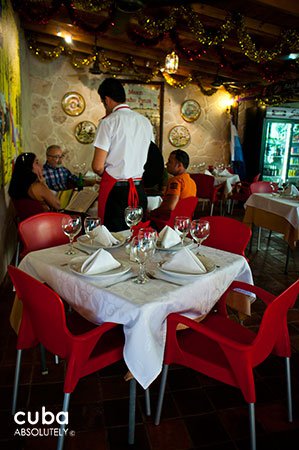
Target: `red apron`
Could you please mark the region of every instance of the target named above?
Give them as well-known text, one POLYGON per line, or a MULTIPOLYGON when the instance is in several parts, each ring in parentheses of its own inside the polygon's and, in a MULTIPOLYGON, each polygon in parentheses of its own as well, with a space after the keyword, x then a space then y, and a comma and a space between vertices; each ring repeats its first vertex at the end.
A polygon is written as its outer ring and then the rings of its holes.
MULTIPOLYGON (((98 215, 101 219, 101 223, 104 224, 104 220, 106 204, 109 194, 118 180, 113 177, 105 171, 104 172, 101 179, 100 186, 98 202, 98 215)), ((139 202, 139 199, 135 184, 132 178, 130 178, 127 180, 129 183, 128 206, 137 207, 139 202)))

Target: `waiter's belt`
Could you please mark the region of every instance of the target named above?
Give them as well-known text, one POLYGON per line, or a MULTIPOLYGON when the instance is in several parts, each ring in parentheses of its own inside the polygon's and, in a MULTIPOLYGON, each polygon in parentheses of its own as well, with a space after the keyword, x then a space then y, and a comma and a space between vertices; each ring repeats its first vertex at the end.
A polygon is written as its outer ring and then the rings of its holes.
MULTIPOLYGON (((129 185, 129 181, 127 180, 119 180, 121 181, 117 181, 114 186, 119 187, 123 186, 127 186, 129 185)), ((133 181, 135 185, 140 185, 142 183, 142 179, 134 179, 133 181)))

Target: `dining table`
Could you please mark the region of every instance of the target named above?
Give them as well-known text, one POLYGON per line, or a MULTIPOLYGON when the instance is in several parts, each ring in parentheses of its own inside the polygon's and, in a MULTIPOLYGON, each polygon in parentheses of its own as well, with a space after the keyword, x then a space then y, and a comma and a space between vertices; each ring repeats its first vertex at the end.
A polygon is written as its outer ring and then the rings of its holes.
MULTIPOLYGON (((277 193, 254 193, 249 197, 244 205, 245 211, 243 222, 247 224, 251 229, 253 225, 260 228, 264 228, 282 234, 288 245, 287 250, 287 255, 285 268, 285 272, 287 272, 289 257, 289 251, 294 249, 299 239, 299 196, 284 195, 277 193)), ((259 248, 260 233, 259 232, 258 247, 259 248)))
POLYGON ((66 245, 35 251, 26 255, 20 263, 19 268, 52 288, 76 311, 86 319, 96 324, 111 322, 122 324, 125 336, 124 359, 128 369, 141 386, 145 389, 153 382, 162 370, 163 358, 166 336, 166 317, 173 312, 179 312, 191 318, 196 318, 210 312, 232 281, 237 280, 253 284, 252 273, 247 261, 243 256, 211 248, 203 245, 199 248, 191 243, 187 244, 193 252, 199 252, 202 258, 209 262, 207 272, 198 275, 177 273, 161 270, 164 262, 171 259, 176 252, 172 249, 157 250, 147 263, 147 272, 151 278, 144 284, 135 283, 139 265, 130 259, 128 243, 122 241, 123 245, 117 245, 113 248, 108 249, 112 256, 120 262, 121 266, 116 274, 103 273, 95 275, 88 275, 75 270, 76 261, 88 258, 85 253, 86 249, 76 243, 77 254, 74 258, 66 254, 66 245))

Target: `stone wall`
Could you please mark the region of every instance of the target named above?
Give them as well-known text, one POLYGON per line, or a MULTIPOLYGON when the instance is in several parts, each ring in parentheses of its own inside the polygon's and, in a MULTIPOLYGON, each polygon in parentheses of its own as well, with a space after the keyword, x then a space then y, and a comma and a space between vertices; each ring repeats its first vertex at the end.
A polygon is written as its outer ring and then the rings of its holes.
MULTIPOLYGON (((77 124, 86 119, 97 125, 100 118, 104 116, 105 112, 97 93, 97 89, 104 76, 96 76, 89 74, 87 70, 81 72, 73 68, 67 58, 63 57, 51 62, 43 62, 27 51, 27 58, 29 62, 30 92, 30 98, 29 102, 30 128, 27 132, 30 137, 25 143, 26 151, 33 150, 43 161, 46 146, 56 143, 61 144, 66 153, 65 165, 71 169, 74 164, 85 162, 89 168, 93 154, 93 144, 79 144, 74 135, 74 131, 77 124), (86 103, 85 111, 79 116, 75 117, 69 116, 62 110, 61 101, 64 95, 71 91, 79 92, 84 98, 86 103)), ((212 163, 229 161, 229 118, 224 104, 230 96, 227 92, 221 89, 214 96, 206 96, 201 93, 199 88, 193 85, 184 89, 176 89, 166 85, 164 94, 163 137, 162 149, 165 159, 174 148, 169 142, 168 135, 171 128, 176 125, 186 125, 191 135, 191 141, 184 149, 190 154, 192 164, 201 162, 212 163), (193 123, 188 123, 181 118, 180 109, 182 102, 187 99, 195 99, 201 105, 201 116, 193 123)))

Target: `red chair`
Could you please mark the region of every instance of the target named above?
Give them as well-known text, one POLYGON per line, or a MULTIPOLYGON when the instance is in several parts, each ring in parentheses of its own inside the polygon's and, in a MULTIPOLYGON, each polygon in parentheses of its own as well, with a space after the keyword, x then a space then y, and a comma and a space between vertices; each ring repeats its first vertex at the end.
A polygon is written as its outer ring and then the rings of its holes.
POLYGON ((251 194, 256 193, 268 193, 277 192, 278 188, 278 184, 277 183, 273 183, 266 181, 258 181, 250 184, 250 190, 251 194))
POLYGON ((40 214, 29 217, 20 223, 18 229, 19 234, 23 247, 21 257, 23 257, 29 252, 42 249, 65 244, 69 242, 69 240, 62 230, 61 224, 63 217, 70 217, 66 214, 53 212, 45 212, 40 214))
POLYGON ((253 369, 264 361, 271 353, 286 358, 288 399, 288 416, 290 423, 293 419, 292 414, 290 368, 290 357, 291 353, 290 342, 287 324, 287 310, 294 305, 299 293, 299 280, 277 297, 260 288, 240 282, 233 282, 221 299, 225 304, 225 297, 231 289, 240 288, 254 293, 263 300, 267 306, 257 333, 250 330, 224 316, 211 313, 203 321, 199 323, 178 314, 170 314, 167 319, 167 335, 162 378, 156 415, 155 424, 159 425, 169 363, 179 364, 193 369, 217 380, 240 389, 249 406, 251 449, 256 450, 255 419, 254 405, 256 401, 256 395, 253 369), (190 328, 176 332, 177 324, 182 324, 190 328))
POLYGON ((196 174, 190 174, 190 177, 195 181, 197 189, 197 193, 198 201, 203 204, 203 210, 205 204, 209 202, 211 206, 210 211, 210 215, 213 216, 214 205, 220 200, 220 213, 222 213, 222 194, 224 183, 214 186, 215 178, 209 175, 198 173, 196 174))
POLYGON ((210 234, 204 242, 204 245, 218 249, 238 254, 245 257, 245 250, 250 240, 251 234, 251 229, 244 223, 228 217, 220 216, 208 216, 202 218, 210 223, 210 234))
POLYGON ((160 216, 162 217, 156 217, 152 216, 151 221, 152 225, 159 231, 163 229, 167 225, 173 228, 174 226, 174 221, 176 216, 187 216, 191 219, 193 218, 194 212, 196 208, 198 201, 197 197, 189 197, 179 200, 174 210, 166 217, 160 216))
MULTIPOLYGON (((123 359, 123 352, 124 338, 122 326, 112 323, 105 323, 99 326, 94 325, 82 318, 80 322, 67 326, 63 303, 58 295, 48 287, 14 266, 8 266, 8 272, 16 289, 17 294, 23 303, 23 315, 17 341, 17 356, 14 385, 12 411, 14 415, 16 409, 22 350, 35 347, 39 342, 51 352, 58 355, 66 361, 66 367, 64 385, 64 398, 62 411, 67 412, 71 395, 80 379, 103 368, 123 359)), ((136 381, 133 379, 130 383, 130 403, 129 444, 134 442, 136 381)), ((60 425, 60 432, 57 446, 57 450, 62 450, 64 438, 64 425, 60 425)))
POLYGON ((45 212, 42 206, 42 205, 39 201, 29 198, 24 198, 22 199, 16 199, 12 200, 14 207, 16 211, 18 222, 20 222, 31 216, 45 212))

